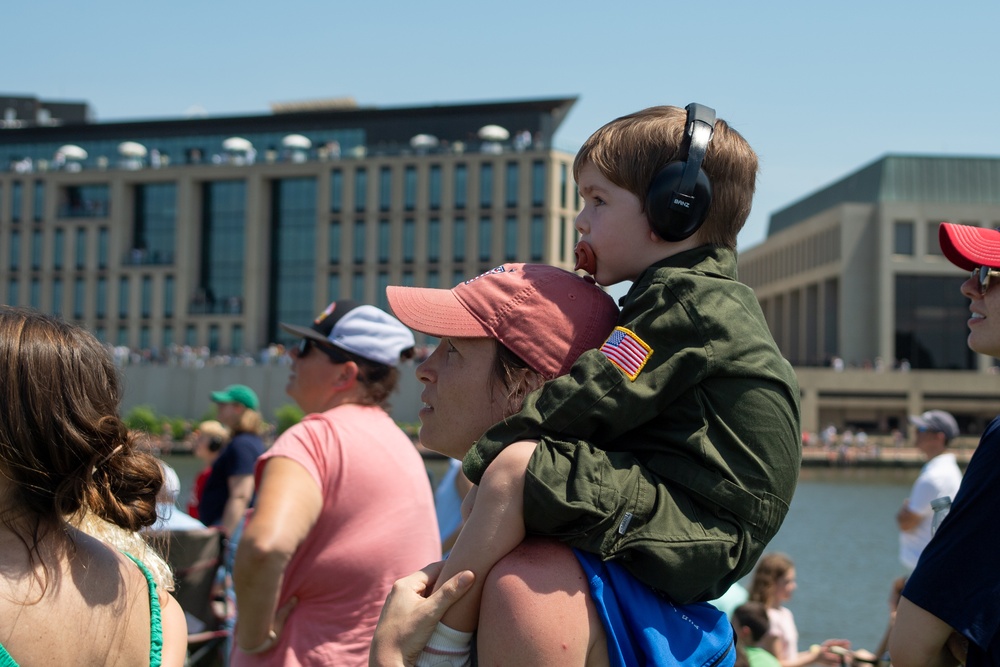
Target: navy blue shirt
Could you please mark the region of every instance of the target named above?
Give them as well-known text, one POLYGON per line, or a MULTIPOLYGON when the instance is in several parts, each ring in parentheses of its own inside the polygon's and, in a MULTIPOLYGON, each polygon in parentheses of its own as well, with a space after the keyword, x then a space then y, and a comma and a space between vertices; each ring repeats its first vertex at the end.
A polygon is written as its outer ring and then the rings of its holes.
POLYGON ((203 495, 199 503, 199 519, 207 526, 217 525, 221 522, 226 504, 229 499, 229 478, 236 476, 253 475, 256 460, 264 451, 263 442, 259 436, 251 433, 238 433, 222 451, 214 463, 204 488, 203 495))
POLYGON ((908 580, 903 593, 907 599, 938 618, 970 640, 967 667, 1000 666, 1000 571, 996 557, 1000 549, 1000 534, 997 510, 1000 505, 1000 418, 993 420, 985 431, 969 465, 949 513, 922 554, 915 570, 908 580))

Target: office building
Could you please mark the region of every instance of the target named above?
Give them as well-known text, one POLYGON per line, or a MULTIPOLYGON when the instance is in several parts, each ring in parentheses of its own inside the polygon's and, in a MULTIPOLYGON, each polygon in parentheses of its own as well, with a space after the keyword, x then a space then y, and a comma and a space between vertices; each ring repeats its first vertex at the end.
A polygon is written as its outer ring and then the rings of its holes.
POLYGON ((892 428, 906 429, 906 415, 936 407, 952 411, 971 432, 978 432, 1000 407, 1000 384, 993 359, 972 353, 966 346, 969 301, 958 292, 966 274, 945 259, 938 243, 938 227, 941 221, 1000 228, 1000 158, 944 157, 888 155, 772 215, 766 242, 740 253, 740 278, 754 288, 779 348, 796 368, 803 390, 803 429, 815 431, 831 423, 839 427, 862 426, 882 433, 892 428))
POLYGON ((67 107, 68 121, 17 122, 0 129, 0 297, 5 303, 36 307, 84 325, 109 344, 161 351, 175 345, 207 346, 216 353, 253 352, 283 338, 278 322, 308 322, 334 298, 352 298, 384 307, 387 284, 449 287, 506 261, 534 261, 572 268, 577 199, 571 171, 573 154, 553 149, 551 140, 576 98, 563 98, 394 108, 361 107, 349 99, 274 105, 271 114, 101 123, 86 122, 87 108, 67 107))

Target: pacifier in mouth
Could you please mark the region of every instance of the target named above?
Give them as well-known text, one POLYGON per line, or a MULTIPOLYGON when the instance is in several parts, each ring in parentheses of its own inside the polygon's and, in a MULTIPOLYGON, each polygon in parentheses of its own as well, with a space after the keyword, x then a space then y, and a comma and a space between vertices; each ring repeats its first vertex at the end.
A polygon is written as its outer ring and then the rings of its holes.
POLYGON ((585 241, 579 241, 575 246, 574 251, 576 262, 574 270, 582 270, 591 275, 596 274, 596 256, 590 244, 585 241))

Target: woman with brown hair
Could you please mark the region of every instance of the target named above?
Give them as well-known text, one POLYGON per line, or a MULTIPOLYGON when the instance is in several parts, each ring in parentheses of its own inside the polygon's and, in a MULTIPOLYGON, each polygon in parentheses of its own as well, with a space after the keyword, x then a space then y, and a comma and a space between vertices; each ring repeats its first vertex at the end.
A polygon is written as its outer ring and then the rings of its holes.
POLYGON ((849 641, 838 639, 828 639, 821 645, 813 645, 808 651, 798 652, 798 631, 791 611, 784 606, 797 587, 794 563, 783 553, 770 553, 764 555, 757 564, 749 591, 749 600, 766 604, 770 628, 760 645, 776 656, 783 667, 802 667, 816 662, 839 663, 840 658, 828 650, 832 647, 850 648, 849 641))
POLYGON ((0 664, 183 665, 186 647, 186 628, 183 612, 167 591, 158 590, 152 575, 134 554, 120 553, 74 526, 72 522, 91 515, 133 534, 156 521, 156 495, 164 480, 157 459, 137 448, 136 440, 117 416, 121 385, 109 354, 92 335, 80 328, 27 309, 0 307, 0 462, 0 642, 0 664))

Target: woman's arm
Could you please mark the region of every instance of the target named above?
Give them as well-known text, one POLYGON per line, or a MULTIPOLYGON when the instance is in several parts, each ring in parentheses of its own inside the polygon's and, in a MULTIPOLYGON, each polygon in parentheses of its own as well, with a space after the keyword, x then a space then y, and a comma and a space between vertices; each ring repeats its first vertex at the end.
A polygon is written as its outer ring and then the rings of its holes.
POLYGON ((381 612, 379 621, 371 644, 369 662, 369 667, 399 667, 413 665, 446 610, 469 590, 474 579, 472 571, 463 571, 443 584, 435 593, 429 594, 443 567, 443 561, 432 564, 413 574, 396 581, 391 589, 381 612))
POLYGON ((159 593, 161 609, 162 643, 162 664, 166 667, 183 667, 186 663, 187 641, 187 627, 185 615, 179 604, 173 596, 164 591, 159 593))
POLYGON ((278 456, 265 462, 255 509, 244 530, 237 549, 234 568, 234 585, 236 593, 238 620, 236 642, 239 648, 261 652, 268 649, 268 639, 273 627, 282 578, 289 561, 318 520, 323 501, 320 488, 303 466, 291 459, 278 456))

